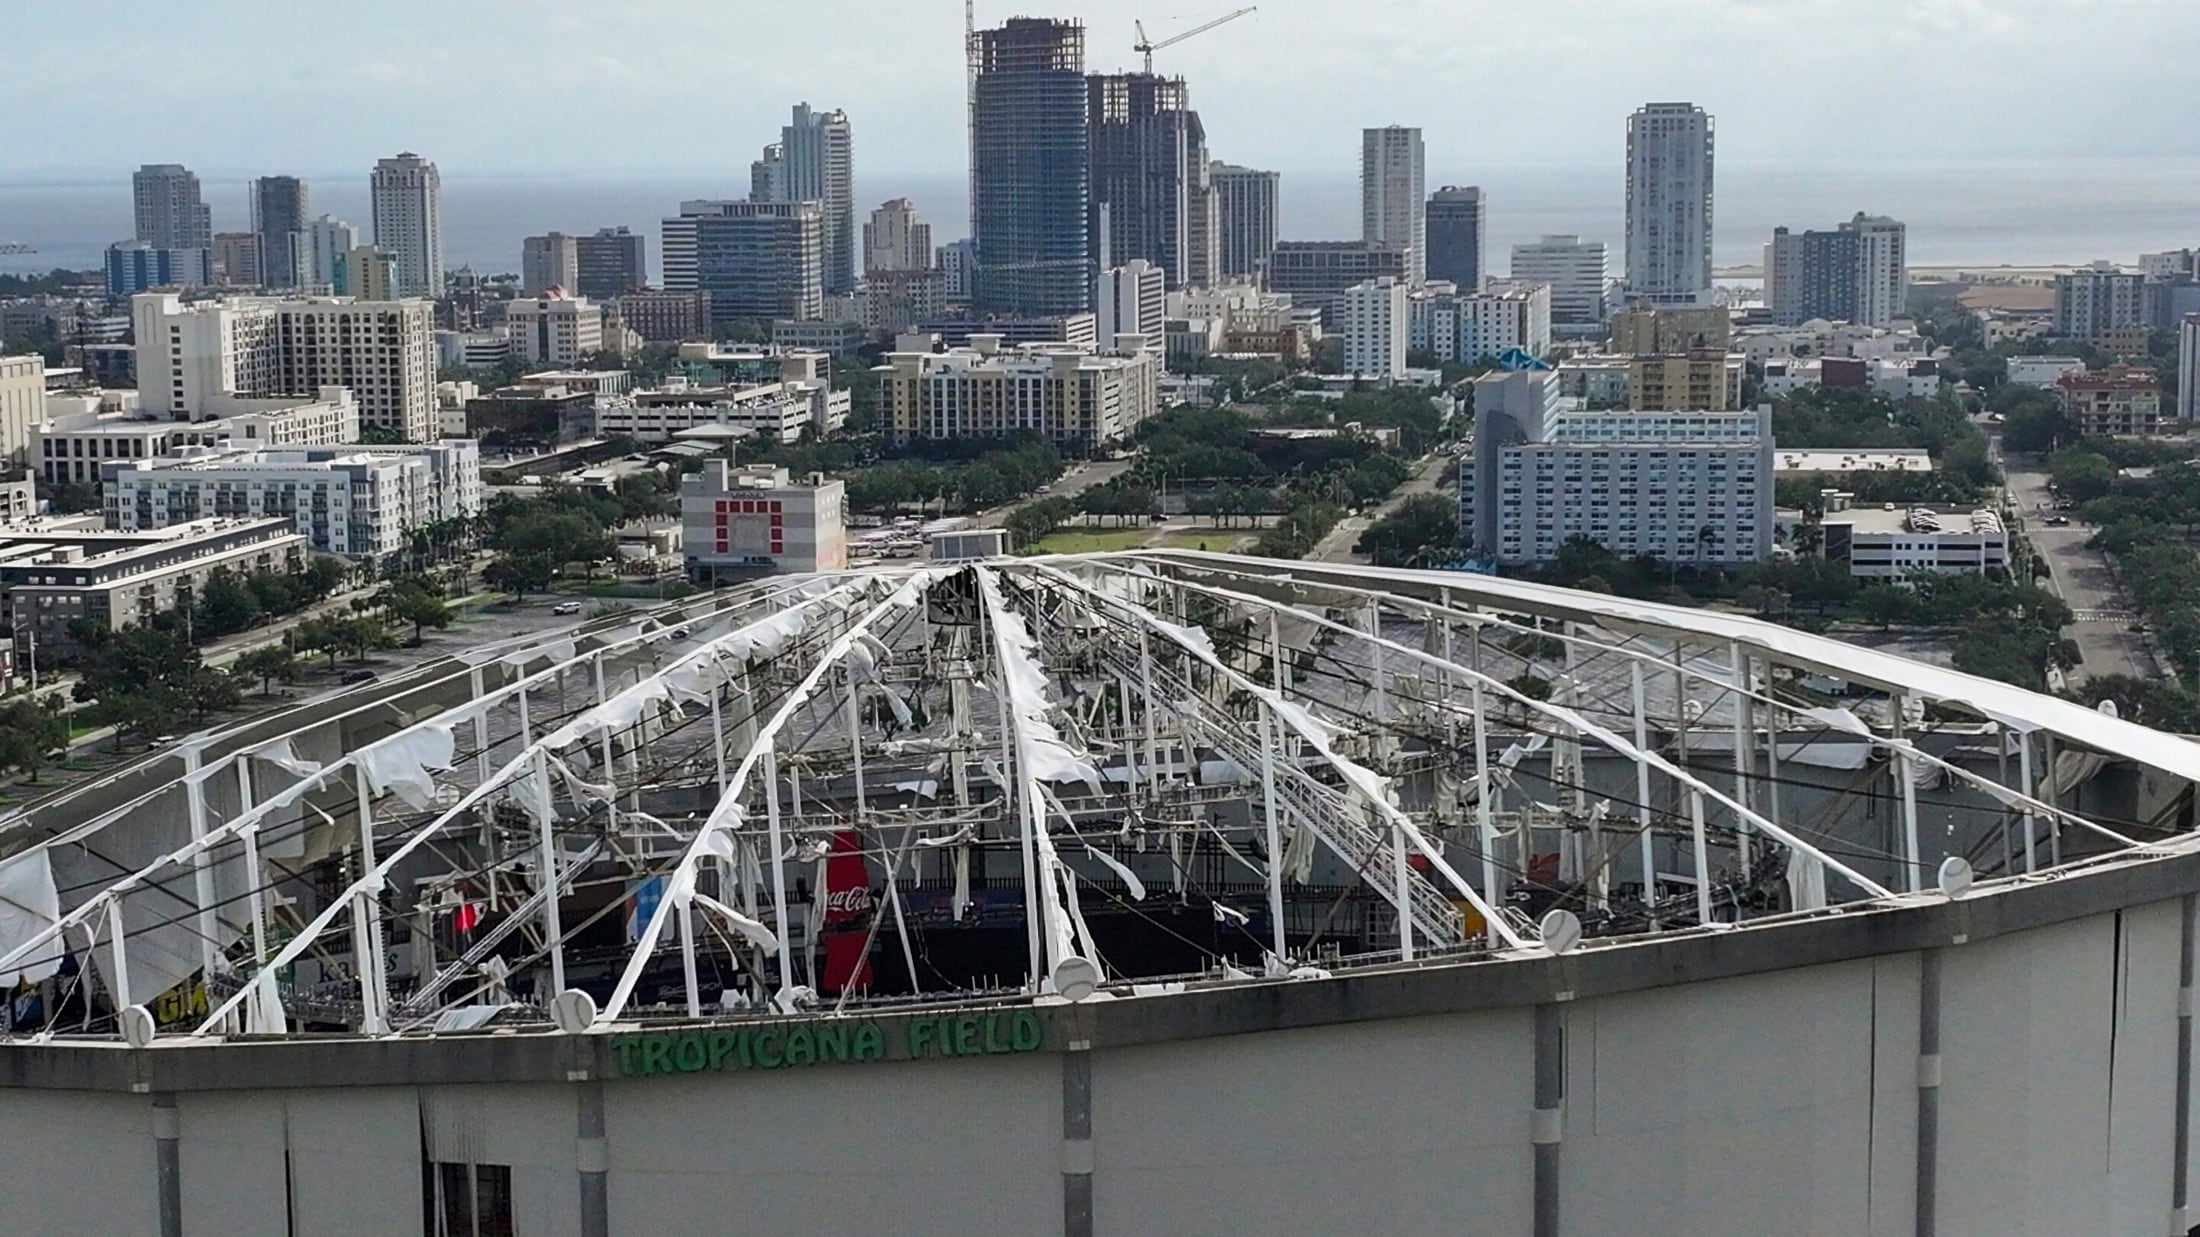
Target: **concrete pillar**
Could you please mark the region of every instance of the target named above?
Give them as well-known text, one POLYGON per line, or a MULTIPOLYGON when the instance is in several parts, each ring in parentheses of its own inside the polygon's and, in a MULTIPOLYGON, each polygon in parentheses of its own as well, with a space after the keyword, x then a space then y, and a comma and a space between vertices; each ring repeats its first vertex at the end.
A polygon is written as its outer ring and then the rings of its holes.
POLYGON ((156 1178, 158 1194, 158 1216, 160 1237, 183 1237, 180 1178, 180 1116, 173 1093, 155 1093, 152 1098, 152 1125, 156 1157, 156 1178))
POLYGON ((1937 1224, 1937 1151, 1939 1127, 1938 1094, 1941 1078, 1941 949, 1926 949, 1921 956, 1918 1074, 1915 1224, 1915 1237, 1934 1237, 1937 1224))
POLYGON ((1072 1040, 1062 1058, 1063 1139, 1062 1146, 1062 1181, 1065 1237, 1091 1237, 1094 1232, 1091 1053, 1089 1040, 1072 1040))
POLYGON ((1531 1117, 1531 1141, 1533 1153, 1533 1231, 1536 1237, 1558 1237, 1561 1232, 1560 1187, 1561 1144, 1563 1133, 1564 1064, 1563 1022, 1559 1005, 1545 1004, 1535 1007, 1533 1029, 1533 1109, 1531 1117))
POLYGON ((2196 939, 2196 907, 2200 907, 2200 898, 2188 893, 2181 899, 2180 922, 2181 929, 2178 1002, 2177 1069, 2173 1139, 2173 1209, 2169 1231, 2180 1235, 2190 1230, 2189 1163, 2191 1151, 2191 1123, 2194 991, 2196 939))
POLYGON ((599 1079, 578 1083, 576 1091, 577 1113, 576 1164, 579 1178, 580 1211, 578 1232, 584 1237, 609 1237, 607 1176, 608 1165, 603 1084, 599 1079))

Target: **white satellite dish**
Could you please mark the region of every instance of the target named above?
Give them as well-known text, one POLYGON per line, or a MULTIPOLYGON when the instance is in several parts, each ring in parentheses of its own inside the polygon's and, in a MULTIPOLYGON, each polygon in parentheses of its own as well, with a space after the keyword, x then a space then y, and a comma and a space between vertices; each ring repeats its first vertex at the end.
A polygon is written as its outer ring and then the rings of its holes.
POLYGON ((1938 871, 1938 886, 1943 894, 1952 899, 1962 897, 1972 886, 1975 880, 1975 874, 1970 864, 1961 856, 1951 856, 1943 861, 1938 871))
POLYGON ((146 1007, 141 1005, 132 1005, 122 1010, 118 1019, 124 1039, 132 1048, 146 1048, 152 1044, 156 1036, 157 1026, 154 1017, 146 1007))
POLYGON ((1573 912, 1562 909, 1554 909, 1543 917, 1539 926, 1542 944, 1554 954, 1565 954, 1574 949, 1580 941, 1583 933, 1582 923, 1573 912))
POLYGON ((1094 993, 1102 977, 1100 969, 1094 962, 1081 956, 1070 955, 1058 962, 1050 975, 1056 992, 1068 1001, 1079 1002, 1088 998, 1094 993))
POLYGON ((598 1013, 598 1008, 593 998, 587 992, 577 989, 567 989, 556 996, 551 1003, 551 1014, 555 1024, 562 1033, 575 1034, 584 1032, 594 1023, 598 1013))

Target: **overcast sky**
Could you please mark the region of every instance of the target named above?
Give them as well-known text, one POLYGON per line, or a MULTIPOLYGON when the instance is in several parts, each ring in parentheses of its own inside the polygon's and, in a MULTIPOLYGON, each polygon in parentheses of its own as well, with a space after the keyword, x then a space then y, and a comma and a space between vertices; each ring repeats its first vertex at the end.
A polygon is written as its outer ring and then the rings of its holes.
MULTIPOLYGON (((74 0, 17 14, 0 100, 11 133, 0 147, 0 181, 115 175, 143 161, 182 161, 210 176, 362 174, 376 156, 415 148, 452 176, 555 172, 656 173, 744 167, 798 99, 851 113, 860 166, 871 172, 956 172, 964 163, 960 6, 952 0, 248 0, 74 0)), ((2200 154, 2200 0, 1266 0, 1256 14, 1158 54, 1159 68, 1188 77, 1218 158, 1290 171, 1355 170, 1359 127, 1398 122, 1426 129, 1433 184, 1450 168, 1618 160, 1623 115, 1645 99, 1692 99, 1718 117, 1721 162, 1929 160, 2103 154, 2200 154)), ((1134 68, 1132 16, 1159 39, 1234 8, 1237 0, 979 0, 981 25, 1021 12, 1079 17, 1088 24, 1088 69, 1134 68)))

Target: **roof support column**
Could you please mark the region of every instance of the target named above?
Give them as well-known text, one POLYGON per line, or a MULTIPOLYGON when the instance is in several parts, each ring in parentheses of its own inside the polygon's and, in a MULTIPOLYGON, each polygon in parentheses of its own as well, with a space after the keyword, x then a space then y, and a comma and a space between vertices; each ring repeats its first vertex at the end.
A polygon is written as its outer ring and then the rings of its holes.
POLYGON ((1937 1225, 1937 1177, 1939 1125, 1938 1091, 1941 1079, 1941 977, 1942 949, 1932 948, 1921 952, 1917 1101, 1915 1237, 1934 1237, 1937 1225))
POLYGON ((608 1156, 603 1083, 592 1078, 579 1083, 576 1088, 577 1114, 576 1163, 579 1185, 579 1233, 584 1237, 609 1237, 608 1200, 608 1156))
POLYGON ((159 1237, 183 1237, 180 1171, 180 1118, 174 1093, 162 1092, 152 1096, 152 1126, 155 1150, 159 1237))
POLYGON ((1094 1232, 1091 1047, 1089 1039, 1074 1039, 1062 1055, 1062 1105, 1063 1109, 1062 1174, 1064 1237, 1091 1237, 1094 1232))
POLYGON ((1531 1138, 1533 1158, 1533 1232, 1536 1237, 1559 1237, 1561 1229, 1560 1180, 1564 1090, 1564 1045, 1562 1015, 1558 1004, 1536 1005, 1533 1016, 1533 1108, 1531 1116, 1531 1138))
POLYGON ((2189 893, 2181 899, 2177 1050, 2177 1083, 2173 1140, 2171 1232, 2184 1233, 2190 1229, 2189 1163, 2191 1154, 2191 1120, 2193 1077, 2193 1027, 2196 938, 2196 909, 2200 909, 2200 897, 2189 893))

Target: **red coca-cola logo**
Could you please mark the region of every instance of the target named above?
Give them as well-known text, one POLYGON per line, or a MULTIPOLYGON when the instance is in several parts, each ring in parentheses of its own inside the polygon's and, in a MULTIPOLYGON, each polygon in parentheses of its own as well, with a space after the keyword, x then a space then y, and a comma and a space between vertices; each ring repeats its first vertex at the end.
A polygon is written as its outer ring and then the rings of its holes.
POLYGON ((871 891, 867 886, 829 891, 825 905, 828 914, 860 914, 870 912, 876 904, 871 891))

